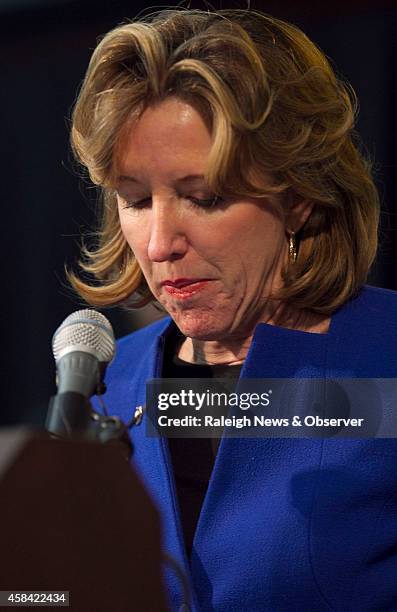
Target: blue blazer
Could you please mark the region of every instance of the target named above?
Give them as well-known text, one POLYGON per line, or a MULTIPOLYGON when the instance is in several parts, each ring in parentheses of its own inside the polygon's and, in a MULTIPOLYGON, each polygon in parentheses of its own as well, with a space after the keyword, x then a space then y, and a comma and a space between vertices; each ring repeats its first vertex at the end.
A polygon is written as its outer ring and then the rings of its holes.
MULTIPOLYGON (((284 439, 222 438, 197 526, 190 564, 186 555, 177 497, 167 439, 147 438, 144 424, 130 430, 134 448, 133 465, 158 506, 162 517, 164 549, 181 564, 191 583, 194 611, 215 612, 372 612, 397 610, 397 441, 393 439, 284 439)), ((240 377, 247 378, 296 377, 322 377, 397 378, 397 293, 366 286, 357 298, 348 303, 333 315, 328 334, 314 334, 263 324, 258 325, 240 377)), ((126 421, 132 418, 136 406, 145 404, 145 382, 161 375, 164 342, 174 323, 166 318, 124 338, 118 344, 117 355, 107 374, 106 405, 110 414, 116 414, 126 421)), ((167 570, 166 578, 171 610, 179 611, 182 601, 181 584, 174 573, 167 570)))

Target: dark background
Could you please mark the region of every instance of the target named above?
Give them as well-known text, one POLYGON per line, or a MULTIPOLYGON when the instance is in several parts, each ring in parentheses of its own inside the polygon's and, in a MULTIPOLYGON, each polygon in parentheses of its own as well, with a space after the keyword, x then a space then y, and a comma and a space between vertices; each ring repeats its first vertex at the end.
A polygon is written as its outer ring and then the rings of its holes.
MULTIPOLYGON (((70 112, 97 38, 127 18, 132 18, 149 4, 120 1, 109 2, 102 8, 100 2, 56 0, 0 0, 1 124, 1 184, 3 259, 2 265, 4 362, 1 379, 2 398, 0 424, 27 423, 43 424, 48 398, 55 391, 51 339, 53 331, 68 314, 82 306, 65 284, 64 263, 73 264, 78 256, 79 234, 93 227, 96 198, 96 191, 79 179, 69 151, 68 137, 70 112)), ((250 7, 264 11, 297 24, 331 57, 339 72, 351 82, 359 98, 361 110, 358 128, 371 158, 375 161, 376 177, 383 203, 381 246, 370 280, 371 284, 397 289, 397 279, 394 272, 397 261, 397 208, 395 202, 396 155, 394 141, 397 101, 395 83, 397 12, 393 2, 358 1, 347 4, 335 0, 331 3, 281 1, 251 2, 250 7)), ((129 331, 136 322, 125 312, 112 309, 107 312, 118 336, 129 331)), ((220 2, 212 1, 213 8, 247 8, 244 2, 220 2)), ((202 2, 184 2, 192 8, 206 8, 202 2)))

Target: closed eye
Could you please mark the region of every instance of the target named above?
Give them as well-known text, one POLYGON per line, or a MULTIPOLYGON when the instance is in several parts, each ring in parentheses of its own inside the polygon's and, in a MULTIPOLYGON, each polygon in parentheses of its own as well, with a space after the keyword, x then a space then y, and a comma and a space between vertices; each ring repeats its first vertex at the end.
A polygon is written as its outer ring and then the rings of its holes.
POLYGON ((137 209, 142 209, 148 207, 150 207, 151 203, 151 199, 150 197, 139 200, 129 200, 125 198, 123 198, 124 204, 123 208, 128 209, 128 208, 137 209))
POLYGON ((187 196, 187 200, 188 199, 196 206, 203 208, 212 208, 224 201, 217 195, 207 199, 201 199, 190 196, 187 196))
MULTIPOLYGON (((183 199, 189 200, 191 204, 200 208, 212 208, 224 201, 220 196, 216 195, 210 198, 204 199, 197 198, 192 196, 183 196, 182 195, 183 199)), ((148 197, 140 200, 128 200, 124 198, 123 199, 125 203, 124 208, 140 209, 149 208, 151 204, 152 197, 148 197)))

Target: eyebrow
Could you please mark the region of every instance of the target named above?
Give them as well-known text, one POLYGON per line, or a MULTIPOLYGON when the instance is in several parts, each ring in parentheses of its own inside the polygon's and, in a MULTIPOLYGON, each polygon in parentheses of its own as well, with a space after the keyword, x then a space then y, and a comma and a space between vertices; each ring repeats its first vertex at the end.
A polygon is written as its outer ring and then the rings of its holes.
MULTIPOLYGON (((185 183, 190 182, 194 180, 204 180, 204 175, 192 174, 193 175, 188 175, 176 180, 175 182, 178 183, 185 183)), ((140 181, 134 177, 126 175, 122 175, 118 177, 119 182, 120 181, 132 183, 139 183, 140 181)))

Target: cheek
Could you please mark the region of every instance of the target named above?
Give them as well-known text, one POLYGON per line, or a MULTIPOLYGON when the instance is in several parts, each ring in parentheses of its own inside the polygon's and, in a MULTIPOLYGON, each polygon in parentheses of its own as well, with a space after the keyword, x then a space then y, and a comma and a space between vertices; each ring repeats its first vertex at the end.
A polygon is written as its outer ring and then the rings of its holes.
POLYGON ((263 256, 270 257, 273 255, 277 256, 281 247, 285 240, 285 228, 282 220, 274 215, 266 212, 259 215, 257 219, 253 220, 249 230, 246 232, 249 237, 250 248, 251 254, 258 256, 261 252, 263 256))
POLYGON ((136 223, 130 219, 125 219, 122 214, 119 217, 121 230, 138 263, 145 261, 145 253, 147 253, 148 239, 146 238, 146 234, 144 226, 142 223, 136 223))
POLYGON ((216 242, 218 246, 222 245, 220 251, 226 257, 230 257, 230 261, 242 260, 250 267, 252 262, 256 262, 277 257, 280 249, 284 241, 284 228, 282 222, 276 217, 270 213, 260 212, 250 217, 242 219, 239 223, 231 227, 224 226, 218 234, 216 242))

